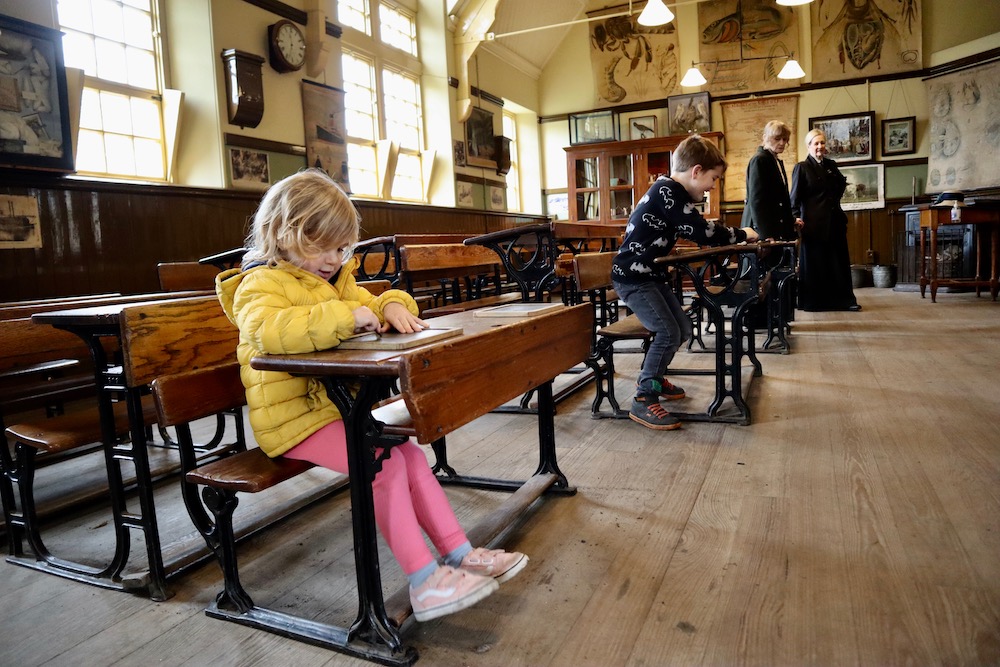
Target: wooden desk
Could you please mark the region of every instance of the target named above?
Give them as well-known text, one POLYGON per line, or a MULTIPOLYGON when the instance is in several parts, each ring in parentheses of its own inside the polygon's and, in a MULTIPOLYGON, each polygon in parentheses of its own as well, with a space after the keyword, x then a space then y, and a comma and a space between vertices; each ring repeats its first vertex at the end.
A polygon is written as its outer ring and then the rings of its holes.
POLYGON ((949 285, 975 286, 978 297, 983 287, 988 287, 993 300, 996 301, 1000 287, 998 276, 1000 252, 1000 204, 981 202, 961 208, 961 221, 951 222, 951 207, 933 207, 929 205, 921 205, 914 207, 904 207, 900 210, 920 210, 920 290, 922 299, 926 296, 926 286, 930 285, 932 303, 936 301, 938 286, 949 285), (976 226, 978 241, 976 245, 976 276, 972 279, 939 279, 937 255, 938 243, 938 230, 941 225, 971 224, 976 226), (983 246, 988 238, 990 246, 990 278, 986 279, 980 275, 983 246), (927 240, 929 234, 930 277, 927 274, 927 240))
MULTIPOLYGON (((387 396, 400 373, 404 356, 416 350, 426 350, 427 346, 408 351, 339 350, 293 355, 266 355, 255 358, 251 365, 257 369, 320 377, 345 420, 359 604, 358 616, 348 629, 322 625, 325 642, 317 641, 317 622, 284 618, 269 621, 270 611, 247 616, 220 611, 219 615, 231 620, 388 664, 411 664, 416 653, 402 642, 398 625, 387 614, 380 578, 371 485, 376 469, 374 451, 384 427, 370 416, 373 404, 387 396)), ((590 345, 590 307, 581 305, 511 322, 465 312, 433 319, 434 326, 462 326, 465 336, 501 330, 531 332, 503 339, 533 344, 537 356, 539 341, 560 351, 561 356, 575 355, 572 365, 586 358, 590 345)), ((558 467, 556 459, 552 379, 537 386, 538 398, 539 466, 528 481, 500 480, 457 476, 442 458, 443 443, 433 449, 438 456, 435 470, 442 482, 496 490, 515 491, 520 511, 508 513, 509 522, 544 492, 576 493, 558 467)), ((473 402, 456 396, 447 409, 452 415, 464 414, 467 421, 531 388, 519 386, 519 373, 515 372, 482 384, 483 395, 473 402)), ((518 343, 499 347, 492 359, 483 359, 481 367, 467 368, 464 373, 479 373, 506 364, 513 369, 521 352, 518 343)), ((481 540, 496 537, 468 531, 471 539, 481 540)), ((449 345, 448 339, 432 345, 449 345)))
MULTIPOLYGON (((116 344, 110 347, 123 353, 120 318, 126 308, 143 305, 141 301, 34 314, 32 321, 54 326, 80 336, 88 346, 93 359, 98 406, 116 540, 114 555, 106 567, 96 568, 59 558, 45 559, 32 563, 25 559, 16 562, 49 573, 107 588, 132 591, 145 590, 155 601, 169 598, 165 580, 170 570, 165 566, 153 500, 153 482, 147 449, 147 438, 140 396, 146 386, 130 386, 121 359, 110 358, 103 341, 108 338, 115 338, 116 344), (129 559, 131 529, 141 530, 145 541, 148 569, 135 574, 123 574, 129 559), (123 393, 125 397, 129 418, 130 443, 117 442, 112 400, 123 393), (121 464, 124 460, 134 466, 139 508, 133 512, 127 508, 121 464)), ((191 301, 214 297, 213 293, 195 292, 196 298, 178 299, 178 293, 150 293, 144 302, 191 301)), ((175 571, 208 553, 196 555, 186 554, 173 564, 175 571)))

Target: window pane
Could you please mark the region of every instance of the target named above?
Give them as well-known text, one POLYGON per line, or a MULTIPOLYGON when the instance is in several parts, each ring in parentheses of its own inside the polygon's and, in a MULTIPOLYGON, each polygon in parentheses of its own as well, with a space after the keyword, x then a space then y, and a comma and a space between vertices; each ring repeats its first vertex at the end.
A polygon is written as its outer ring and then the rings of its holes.
POLYGON ((162 145, 158 142, 147 139, 136 138, 134 142, 135 150, 135 155, 136 175, 142 177, 156 179, 162 179, 165 177, 164 170, 164 157, 162 153, 162 145))
POLYGON ((97 69, 97 77, 120 83, 127 83, 127 66, 124 45, 102 39, 96 39, 95 44, 98 64, 97 69))
POLYGON ((102 92, 100 96, 103 126, 105 130, 128 134, 132 134, 132 126, 131 111, 128 97, 112 93, 102 92))
POLYGON ((93 32, 92 10, 89 0, 59 0, 57 9, 60 25, 64 28, 74 28, 86 32, 93 32))
POLYGON ((382 41, 389 45, 416 56, 417 52, 416 45, 416 29, 414 20, 409 16, 402 13, 397 9, 382 3, 379 8, 380 32, 380 37, 382 41))
POLYGON ((351 190, 355 194, 375 197, 379 196, 378 185, 376 156, 374 147, 348 143, 347 148, 351 190))
POLYGON ((422 117, 419 101, 419 88, 416 79, 387 70, 383 73, 384 101, 386 120, 386 137, 395 141, 403 148, 418 151, 422 149, 421 138, 422 117))
POLYGON ((128 69, 128 83, 133 86, 153 91, 157 91, 156 61, 152 52, 129 47, 125 49, 128 69))
POLYGON ((98 91, 92 88, 85 88, 82 95, 81 114, 80 123, 82 128, 86 128, 98 130, 103 129, 103 123, 101 117, 101 104, 100 95, 98 91))
POLYGON ((90 35, 86 35, 78 32, 68 31, 63 35, 63 45, 65 66, 84 70, 88 76, 97 76, 96 58, 93 39, 90 35))
POLYGON ((124 40, 126 44, 150 51, 154 49, 152 18, 150 14, 126 8, 123 13, 124 24, 125 28, 124 35, 124 40))
POLYGON ((368 35, 371 34, 367 0, 338 0, 338 18, 341 24, 351 27, 368 35))
POLYGON ((150 0, 124 0, 124 5, 133 7, 147 11, 151 11, 152 7, 151 8, 150 0))
POLYGON ((76 169, 80 171, 93 172, 106 172, 103 138, 101 133, 81 129, 79 133, 77 152, 76 169))
POLYGON ((374 79, 374 67, 372 63, 345 52, 342 58, 344 77, 345 99, 345 125, 348 136, 374 142, 378 136, 377 127, 378 123, 374 79))
POLYGON ((158 103, 152 100, 145 100, 133 97, 131 101, 131 115, 134 135, 159 140, 161 137, 160 108, 158 103))
POLYGON ((120 42, 124 41, 124 23, 122 9, 119 3, 106 0, 93 0, 94 35, 110 40, 120 42))
POLYGON ((135 176, 135 161, 133 147, 133 141, 131 137, 114 134, 104 134, 105 150, 108 164, 107 169, 110 174, 135 176))

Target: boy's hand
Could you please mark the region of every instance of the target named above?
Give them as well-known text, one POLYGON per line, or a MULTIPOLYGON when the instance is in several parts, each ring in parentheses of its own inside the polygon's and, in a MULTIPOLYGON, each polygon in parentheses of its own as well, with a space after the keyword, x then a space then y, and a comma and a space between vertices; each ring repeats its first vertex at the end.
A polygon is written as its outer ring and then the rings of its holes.
POLYGON ((366 331, 379 331, 381 324, 376 315, 367 307, 361 306, 352 311, 355 321, 354 332, 358 333, 366 331))
POLYGON ((407 308, 402 304, 398 302, 393 302, 386 305, 383 309, 383 314, 385 318, 385 323, 379 329, 380 332, 384 332, 394 329, 399 332, 404 333, 410 333, 422 330, 429 326, 426 322, 411 314, 407 308))
POLYGON ((756 230, 747 226, 746 228, 742 228, 746 234, 746 238, 747 242, 755 242, 759 240, 759 236, 756 230))

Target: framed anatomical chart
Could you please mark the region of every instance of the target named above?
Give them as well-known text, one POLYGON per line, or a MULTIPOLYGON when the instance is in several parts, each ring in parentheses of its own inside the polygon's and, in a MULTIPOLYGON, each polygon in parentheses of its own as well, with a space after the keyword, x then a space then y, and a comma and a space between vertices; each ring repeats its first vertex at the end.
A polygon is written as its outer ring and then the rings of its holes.
POLYGON ((826 0, 811 5, 811 31, 813 39, 812 72, 814 82, 843 80, 915 70, 922 67, 921 0, 826 0))

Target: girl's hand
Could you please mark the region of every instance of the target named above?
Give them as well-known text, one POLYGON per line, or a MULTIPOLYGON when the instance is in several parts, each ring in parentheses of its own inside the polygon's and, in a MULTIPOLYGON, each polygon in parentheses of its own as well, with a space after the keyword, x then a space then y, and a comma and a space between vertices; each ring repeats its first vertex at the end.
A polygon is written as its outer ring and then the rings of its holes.
POLYGON ((366 331, 380 331, 381 323, 375 314, 368 307, 362 306, 352 311, 355 321, 354 332, 358 333, 366 331))
POLYGON ((394 329, 399 332, 404 333, 410 333, 422 330, 429 326, 426 322, 411 314, 407 308, 402 304, 398 302, 393 302, 386 305, 383 309, 383 314, 385 318, 385 323, 379 329, 380 332, 384 332, 394 329))

